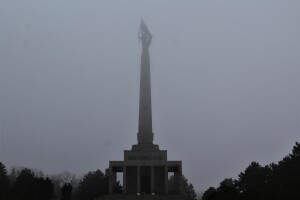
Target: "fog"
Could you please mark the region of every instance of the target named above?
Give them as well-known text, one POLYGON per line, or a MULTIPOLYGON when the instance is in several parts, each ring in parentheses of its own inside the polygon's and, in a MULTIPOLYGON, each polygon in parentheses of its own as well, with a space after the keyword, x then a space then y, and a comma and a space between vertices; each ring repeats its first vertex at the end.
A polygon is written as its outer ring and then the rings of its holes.
POLYGON ((109 160, 123 160, 123 151, 137 143, 139 81, 141 46, 138 39, 139 24, 142 17, 153 35, 150 51, 154 141, 163 149, 168 149, 168 160, 183 160, 183 173, 194 186, 196 191, 205 190, 210 186, 216 186, 225 178, 236 178, 253 160, 263 165, 279 161, 290 152, 300 135, 300 61, 299 57, 300 49, 300 1, 263 0, 245 1, 229 0, 225 1, 129 0, 118 1, 84 0, 21 1, 1 0, 0 5, 0 118, 0 160, 9 168, 13 166, 24 166, 39 169, 49 174, 67 171, 81 175, 91 170, 107 168, 109 160))

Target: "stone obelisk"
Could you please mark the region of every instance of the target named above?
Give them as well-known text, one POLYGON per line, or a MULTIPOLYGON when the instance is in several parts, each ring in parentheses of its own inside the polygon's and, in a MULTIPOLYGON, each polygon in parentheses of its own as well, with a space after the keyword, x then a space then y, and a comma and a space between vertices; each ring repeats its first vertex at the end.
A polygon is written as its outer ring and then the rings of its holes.
POLYGON ((138 145, 133 145, 133 150, 152 150, 159 149, 158 146, 153 144, 153 138, 154 136, 152 130, 152 118, 151 95, 151 91, 150 68, 150 64, 149 47, 151 43, 152 37, 146 25, 142 19, 139 34, 139 39, 141 40, 142 44, 141 66, 140 77, 140 86, 139 109, 139 124, 137 137, 138 145))
POLYGON ((141 21, 140 32, 139 36, 142 43, 141 67, 140 76, 140 86, 139 109, 139 116, 138 139, 138 144, 153 144, 152 119, 151 96, 151 92, 150 69, 150 61, 148 48, 149 48, 152 38, 152 36, 149 31, 147 27, 143 21, 141 21))

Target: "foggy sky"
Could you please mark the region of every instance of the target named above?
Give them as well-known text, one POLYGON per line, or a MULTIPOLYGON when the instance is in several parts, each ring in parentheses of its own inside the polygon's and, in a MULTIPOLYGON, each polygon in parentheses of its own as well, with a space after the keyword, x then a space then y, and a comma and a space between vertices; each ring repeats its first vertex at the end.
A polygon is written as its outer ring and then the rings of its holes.
POLYGON ((104 1, 62 0, 43 1, 33 0, 21 1, 1 0, 0 5, 0 116, 0 160, 7 166, 25 166, 42 170, 48 174, 68 171, 81 175, 91 170, 107 168, 109 160, 123 160, 123 151, 137 142, 139 79, 141 45, 138 41, 138 32, 141 15, 154 36, 150 48, 154 142, 168 151, 168 160, 183 160, 183 173, 195 187, 196 191, 205 190, 210 186, 216 186, 225 178, 235 177, 249 165, 251 161, 256 161, 263 165, 278 161, 291 152, 292 147, 300 137, 300 61, 299 57, 300 49, 300 2, 296 0, 212 1, 152 1, 140 0, 104 1))

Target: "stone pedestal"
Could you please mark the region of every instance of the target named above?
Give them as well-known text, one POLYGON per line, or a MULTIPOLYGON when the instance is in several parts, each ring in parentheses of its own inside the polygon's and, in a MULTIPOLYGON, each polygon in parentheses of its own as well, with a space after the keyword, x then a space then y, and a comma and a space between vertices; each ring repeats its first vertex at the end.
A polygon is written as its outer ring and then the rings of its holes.
POLYGON ((140 149, 138 150, 124 150, 124 161, 110 161, 109 165, 110 173, 109 185, 110 187, 109 191, 112 195, 114 190, 113 188, 116 181, 116 172, 123 172, 123 195, 163 195, 168 194, 168 173, 173 171, 174 175, 174 186, 176 194, 180 194, 180 178, 182 174, 182 165, 181 161, 167 161, 167 150, 150 150, 149 146, 144 147, 135 144, 133 149, 140 149))

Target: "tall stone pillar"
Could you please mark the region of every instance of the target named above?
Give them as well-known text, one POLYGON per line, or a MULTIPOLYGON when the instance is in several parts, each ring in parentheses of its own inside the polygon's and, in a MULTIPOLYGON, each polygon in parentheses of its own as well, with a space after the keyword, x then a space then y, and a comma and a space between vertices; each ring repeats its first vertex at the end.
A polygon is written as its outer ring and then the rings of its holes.
POLYGON ((123 194, 126 194, 127 184, 127 166, 123 166, 123 194))
POLYGON ((181 182, 180 184, 181 180, 181 175, 180 171, 176 171, 175 173, 174 171, 174 186, 176 193, 181 194, 181 184, 180 186, 181 182))
POLYGON ((154 171, 154 166, 151 166, 151 194, 155 194, 155 185, 154 182, 155 184, 154 180, 155 182, 154 178, 155 180, 154 171))
POLYGON ((113 190, 116 183, 116 172, 113 171, 112 167, 110 167, 109 172, 109 194, 113 194, 113 190))
POLYGON ((183 184, 181 183, 182 177, 182 168, 180 164, 178 173, 179 177, 179 184, 178 182, 179 188, 179 194, 182 194, 183 193, 181 185, 183 184))
POLYGON ((112 173, 112 169, 110 166, 109 171, 109 194, 112 194, 113 188, 113 182, 112 177, 113 171, 112 173))
POLYGON ((168 167, 166 164, 165 169, 165 175, 164 179, 165 189, 165 194, 168 194, 168 167))
POLYGON ((137 166, 137 193, 141 194, 139 193, 141 193, 140 189, 141 191, 141 173, 140 166, 137 166))

